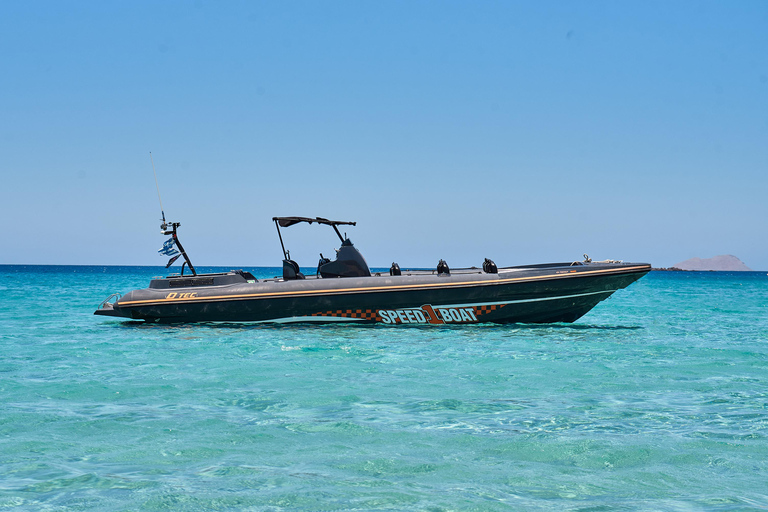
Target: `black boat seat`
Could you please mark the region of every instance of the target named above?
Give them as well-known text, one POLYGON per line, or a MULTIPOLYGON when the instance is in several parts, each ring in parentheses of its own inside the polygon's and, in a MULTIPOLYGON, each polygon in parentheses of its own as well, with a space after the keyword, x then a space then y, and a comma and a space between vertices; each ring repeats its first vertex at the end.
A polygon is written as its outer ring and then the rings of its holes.
POLYGON ((328 258, 324 257, 322 253, 320 253, 320 257, 317 268, 316 275, 317 276, 319 276, 321 267, 326 264, 331 262, 332 261, 328 258))
POLYGON ((362 255, 353 245, 349 239, 345 239, 337 253, 335 260, 319 265, 319 272, 322 278, 354 277, 366 277, 371 276, 370 270, 362 255))
POLYGON ((286 258, 283 262, 283 279, 286 280, 305 279, 305 277, 300 271, 299 265, 294 261, 286 258))

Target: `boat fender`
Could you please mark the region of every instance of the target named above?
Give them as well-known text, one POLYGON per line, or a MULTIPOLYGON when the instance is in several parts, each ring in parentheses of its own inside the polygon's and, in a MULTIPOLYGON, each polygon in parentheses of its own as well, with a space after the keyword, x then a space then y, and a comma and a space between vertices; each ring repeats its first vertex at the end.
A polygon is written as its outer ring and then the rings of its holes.
POLYGON ((450 274, 450 270, 448 264, 442 259, 441 258, 437 266, 437 271, 438 275, 445 274, 447 275, 450 274))
POLYGON ((498 269, 496 264, 491 259, 485 258, 483 264, 482 268, 485 273, 496 274, 498 273, 498 269))
POLYGON ((398 276, 402 275, 401 270, 398 264, 399 263, 393 262, 392 265, 389 270, 390 276, 398 276))

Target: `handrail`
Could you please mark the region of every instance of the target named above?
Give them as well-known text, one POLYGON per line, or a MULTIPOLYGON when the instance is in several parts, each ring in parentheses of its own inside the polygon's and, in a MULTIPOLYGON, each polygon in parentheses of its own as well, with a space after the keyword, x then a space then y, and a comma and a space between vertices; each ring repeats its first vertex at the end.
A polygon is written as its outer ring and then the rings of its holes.
POLYGON ((103 301, 101 303, 99 307, 99 309, 104 309, 111 299, 115 298, 115 302, 110 304, 114 305, 122 296, 122 294, 118 293, 113 293, 103 301))

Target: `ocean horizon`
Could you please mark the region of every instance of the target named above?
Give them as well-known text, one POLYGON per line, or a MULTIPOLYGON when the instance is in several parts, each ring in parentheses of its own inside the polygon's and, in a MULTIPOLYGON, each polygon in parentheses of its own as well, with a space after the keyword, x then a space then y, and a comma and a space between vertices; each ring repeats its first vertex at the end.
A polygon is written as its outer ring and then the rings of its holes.
MULTIPOLYGON (((339 510, 768 510, 768 277, 765 272, 655 271, 606 300, 574 324, 435 326, 152 324, 92 315, 109 294, 147 287, 150 278, 170 272, 161 266, 63 265, 0 265, 0 507, 22 510, 339 510)), ((242 268, 261 278, 278 276, 280 267, 202 267, 200 273, 242 268)))

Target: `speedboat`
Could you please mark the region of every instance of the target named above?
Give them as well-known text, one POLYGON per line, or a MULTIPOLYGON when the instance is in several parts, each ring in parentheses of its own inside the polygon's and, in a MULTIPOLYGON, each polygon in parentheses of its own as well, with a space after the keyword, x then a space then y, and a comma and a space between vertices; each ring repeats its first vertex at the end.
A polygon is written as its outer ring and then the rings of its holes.
POLYGON ((337 227, 356 223, 316 217, 273 217, 284 256, 281 276, 259 280, 251 272, 236 270, 223 273, 198 274, 178 239, 178 223, 162 223, 163 234, 171 236, 159 253, 175 255, 165 268, 181 257, 185 258, 180 273, 152 279, 148 288, 109 296, 94 314, 155 322, 345 323, 378 324, 392 326, 411 324, 434 325, 492 323, 546 323, 575 321, 612 294, 638 280, 652 269, 648 263, 628 263, 614 260, 592 261, 586 254, 583 261, 499 267, 489 258, 479 267, 452 269, 442 259, 434 269, 402 269, 394 262, 388 271, 372 272, 361 253, 337 227), (320 256, 315 275, 305 275, 285 247, 281 230, 299 223, 323 225, 332 227, 341 243, 334 260, 320 256))

